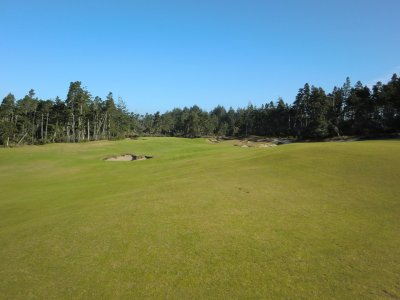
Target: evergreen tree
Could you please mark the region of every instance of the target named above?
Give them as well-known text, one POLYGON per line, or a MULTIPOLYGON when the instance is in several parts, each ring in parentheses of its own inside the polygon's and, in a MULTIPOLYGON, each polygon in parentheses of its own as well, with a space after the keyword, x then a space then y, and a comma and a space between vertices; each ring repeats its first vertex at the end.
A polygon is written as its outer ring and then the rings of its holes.
POLYGON ((348 77, 342 88, 335 87, 331 93, 326 95, 324 90, 307 84, 299 90, 294 103, 290 106, 281 99, 274 103, 270 102, 258 107, 251 104, 244 108, 226 110, 223 106, 218 105, 208 113, 196 105, 189 108, 176 108, 163 114, 159 113, 140 115, 129 112, 120 96, 116 105, 112 92, 109 93, 104 101, 98 96, 93 98, 80 81, 71 82, 65 102, 57 96, 54 101, 37 99, 34 89, 17 102, 12 94, 8 94, 2 101, 0 107, 0 143, 6 146, 25 143, 34 144, 52 142, 75 142, 104 139, 115 139, 140 135, 159 135, 196 137, 212 135, 223 136, 248 136, 252 135, 275 136, 296 136, 300 138, 320 138, 344 134, 366 135, 384 133, 394 133, 400 131, 400 79, 395 73, 387 84, 379 82, 371 90, 358 81, 353 88, 348 77))

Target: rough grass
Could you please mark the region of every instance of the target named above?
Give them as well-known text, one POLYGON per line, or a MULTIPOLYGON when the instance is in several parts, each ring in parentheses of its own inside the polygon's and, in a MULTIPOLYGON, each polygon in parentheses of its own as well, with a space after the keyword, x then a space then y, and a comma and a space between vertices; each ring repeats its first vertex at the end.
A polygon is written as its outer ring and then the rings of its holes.
POLYGON ((202 139, 148 138, 132 141, 61 144, 0 150, 0 299, 116 298, 230 299, 266 298, 295 299, 396 299, 400 298, 400 141, 374 141, 339 143, 314 143, 294 144, 265 149, 233 147, 229 142, 210 144, 202 139), (155 156, 153 160, 113 163, 102 161, 106 156, 132 152, 155 156))

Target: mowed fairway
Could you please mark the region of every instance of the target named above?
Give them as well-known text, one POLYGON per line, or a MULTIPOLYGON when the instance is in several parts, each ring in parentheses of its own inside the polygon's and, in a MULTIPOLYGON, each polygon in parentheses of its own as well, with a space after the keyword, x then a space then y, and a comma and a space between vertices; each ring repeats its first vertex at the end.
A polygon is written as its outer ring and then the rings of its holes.
POLYGON ((375 141, 336 143, 302 143, 262 149, 233 147, 231 141, 212 145, 204 139, 144 138, 114 142, 95 142, 79 144, 56 144, 0 150, 0 299, 61 299, 65 298, 92 299, 122 298, 223 299, 270 298, 281 299, 400 299, 400 141, 375 141), (133 162, 105 162, 105 156, 124 153, 153 155, 155 159, 133 162))

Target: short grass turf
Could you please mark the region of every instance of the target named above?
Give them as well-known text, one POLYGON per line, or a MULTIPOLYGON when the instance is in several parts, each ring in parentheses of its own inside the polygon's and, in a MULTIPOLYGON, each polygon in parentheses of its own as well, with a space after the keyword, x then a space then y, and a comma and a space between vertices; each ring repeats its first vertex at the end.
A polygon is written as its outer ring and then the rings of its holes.
POLYGON ((138 140, 33 146, 11 149, 0 149, 0 298, 5 299, 106 299, 159 298, 182 299, 383 299, 400 299, 400 141, 374 141, 335 143, 301 143, 269 148, 234 148, 232 142, 210 144, 204 139, 144 138, 138 140), (125 153, 153 155, 155 159, 133 162, 106 162, 102 158, 125 153))

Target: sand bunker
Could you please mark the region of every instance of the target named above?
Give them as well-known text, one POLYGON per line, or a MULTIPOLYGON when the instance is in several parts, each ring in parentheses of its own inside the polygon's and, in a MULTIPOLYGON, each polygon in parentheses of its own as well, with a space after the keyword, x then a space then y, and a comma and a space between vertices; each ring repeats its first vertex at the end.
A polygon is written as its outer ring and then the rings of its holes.
POLYGON ((212 138, 207 138, 207 142, 211 144, 215 144, 220 143, 225 141, 229 141, 235 146, 243 148, 248 148, 252 147, 259 148, 268 148, 291 143, 295 142, 293 138, 269 138, 253 136, 249 136, 251 137, 241 138, 218 137, 212 138))
POLYGON ((254 142, 246 140, 241 140, 239 141, 235 141, 237 142, 233 145, 243 148, 253 147, 258 148, 263 148, 274 147, 278 145, 274 142, 254 142))
POLYGON ((143 155, 127 154, 123 154, 123 155, 108 157, 104 159, 107 161, 136 161, 149 159, 153 158, 153 156, 143 155))
POLYGON ((208 142, 213 143, 219 143, 220 141, 218 139, 214 138, 210 138, 209 137, 208 142))
POLYGON ((244 148, 252 147, 259 148, 265 148, 274 147, 280 145, 288 144, 294 142, 294 140, 289 138, 265 138, 252 137, 248 138, 239 140, 235 140, 234 146, 236 146, 244 148))

